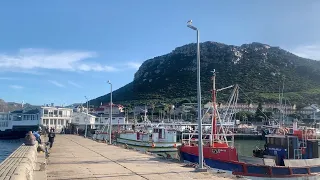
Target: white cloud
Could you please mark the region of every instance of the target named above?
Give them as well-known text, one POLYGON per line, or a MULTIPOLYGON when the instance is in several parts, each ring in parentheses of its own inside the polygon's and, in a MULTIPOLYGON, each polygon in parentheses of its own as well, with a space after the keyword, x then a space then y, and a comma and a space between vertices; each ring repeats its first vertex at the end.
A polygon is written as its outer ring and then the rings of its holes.
POLYGON ((96 63, 86 63, 82 61, 98 56, 95 52, 83 51, 54 51, 43 49, 34 49, 20 49, 18 53, 9 55, 8 54, 0 53, 0 68, 13 71, 20 70, 46 69, 62 70, 73 71, 115 71, 116 69, 115 67, 98 64, 96 63))
POLYGON ((16 80, 16 78, 8 77, 0 77, 0 80, 16 80))
POLYGON ((291 50, 292 53, 297 55, 298 56, 311 59, 316 60, 320 60, 320 44, 315 44, 313 45, 309 45, 299 46, 291 50))
POLYGON ((64 85, 56 81, 52 80, 49 80, 47 81, 54 85, 58 87, 66 87, 64 85))
POLYGON ((128 62, 127 64, 126 62, 126 66, 129 68, 132 68, 138 70, 141 65, 141 63, 135 62, 128 62))
POLYGON ((68 81, 68 84, 72 85, 78 88, 82 88, 82 86, 72 81, 68 81))
POLYGON ((23 86, 17 85, 10 85, 9 87, 13 89, 23 89, 23 86))
POLYGON ((104 66, 97 64, 90 64, 92 65, 86 64, 82 64, 78 66, 79 70, 86 71, 105 71, 109 72, 113 71, 117 71, 117 69, 111 66, 104 66))

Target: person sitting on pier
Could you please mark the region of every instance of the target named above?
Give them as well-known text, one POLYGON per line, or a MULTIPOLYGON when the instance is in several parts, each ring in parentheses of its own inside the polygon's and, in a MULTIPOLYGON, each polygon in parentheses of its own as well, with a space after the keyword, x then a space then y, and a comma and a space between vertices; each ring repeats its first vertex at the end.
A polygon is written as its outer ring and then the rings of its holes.
POLYGON ((29 131, 26 135, 25 139, 24 140, 24 144, 28 146, 32 146, 36 144, 36 139, 34 135, 33 135, 31 131, 29 131))
POLYGON ((33 131, 33 135, 34 135, 39 144, 41 144, 41 137, 39 133, 37 131, 33 131))

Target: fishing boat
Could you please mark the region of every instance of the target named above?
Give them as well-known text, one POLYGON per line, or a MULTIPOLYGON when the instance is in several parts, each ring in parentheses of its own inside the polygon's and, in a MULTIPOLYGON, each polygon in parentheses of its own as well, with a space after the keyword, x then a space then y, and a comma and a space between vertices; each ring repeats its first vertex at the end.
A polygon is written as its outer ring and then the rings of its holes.
POLYGON ((153 125, 148 121, 146 113, 148 112, 145 109, 144 114, 144 120, 145 124, 144 126, 140 126, 140 130, 135 128, 132 128, 132 130, 125 130, 118 133, 116 139, 117 143, 119 143, 131 146, 138 148, 142 148, 150 152, 164 152, 177 151, 177 146, 181 145, 181 143, 177 141, 177 130, 172 128, 170 128, 163 126, 157 125, 153 125))
POLYGON ((149 131, 142 131, 142 130, 138 132, 130 131, 124 131, 118 134, 117 139, 117 143, 125 144, 131 146, 139 148, 143 148, 151 152, 164 152, 177 151, 177 146, 181 145, 181 143, 177 142, 177 130, 173 129, 169 129, 162 127, 154 127, 149 131))
MULTIPOLYGON (((194 163, 199 162, 199 152, 198 141, 202 141, 204 165, 236 175, 240 175, 252 179, 276 179, 280 178, 287 179, 320 179, 320 160, 318 157, 318 147, 314 140, 308 139, 307 135, 302 133, 300 140, 298 135, 294 135, 294 131, 292 135, 286 134, 270 135, 266 135, 266 141, 265 150, 257 149, 252 152, 255 157, 242 157, 238 155, 237 150, 234 146, 234 141, 233 134, 227 134, 224 126, 217 126, 217 121, 223 121, 217 110, 216 101, 215 76, 215 72, 213 75, 213 84, 212 99, 213 103, 212 120, 212 128, 209 140, 206 134, 199 138, 193 134, 188 134, 189 139, 182 139, 183 144, 179 148, 179 155, 182 160, 194 163), (227 136, 231 136, 230 140, 228 140, 227 136)), ((237 96, 235 93, 238 87, 236 86, 231 96, 232 97, 237 96)))

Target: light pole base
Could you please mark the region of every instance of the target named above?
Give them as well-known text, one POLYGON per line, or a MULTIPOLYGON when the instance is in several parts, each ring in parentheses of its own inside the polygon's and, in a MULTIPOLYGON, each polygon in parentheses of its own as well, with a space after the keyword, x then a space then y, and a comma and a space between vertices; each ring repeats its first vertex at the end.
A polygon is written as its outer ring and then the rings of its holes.
POLYGON ((206 168, 197 168, 196 167, 195 172, 207 172, 209 170, 206 168))

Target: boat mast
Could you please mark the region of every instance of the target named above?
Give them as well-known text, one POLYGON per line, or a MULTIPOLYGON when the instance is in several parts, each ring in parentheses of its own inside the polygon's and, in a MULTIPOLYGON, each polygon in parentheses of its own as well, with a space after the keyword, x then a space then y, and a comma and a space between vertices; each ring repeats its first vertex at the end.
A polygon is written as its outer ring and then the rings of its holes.
POLYGON ((147 108, 145 104, 144 115, 144 123, 147 123, 147 108))
MULTIPOLYGON (((212 124, 211 133, 212 141, 214 141, 216 138, 217 131, 216 118, 216 95, 215 78, 216 74, 215 69, 212 71, 211 71, 213 74, 212 79, 213 83, 212 96, 212 107, 213 105, 212 112, 213 110, 212 115, 212 124)), ((213 142, 211 142, 211 143, 213 146, 213 142)))

